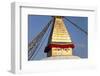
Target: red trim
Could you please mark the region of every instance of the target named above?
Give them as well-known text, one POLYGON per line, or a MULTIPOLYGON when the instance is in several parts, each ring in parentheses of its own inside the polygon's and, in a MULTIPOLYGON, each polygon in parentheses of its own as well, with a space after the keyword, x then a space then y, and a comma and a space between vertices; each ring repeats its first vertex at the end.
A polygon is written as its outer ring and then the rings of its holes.
POLYGON ((47 48, 54 48, 52 47, 61 48, 74 48, 74 45, 72 44, 63 45, 55 44, 49 44, 47 48))
POLYGON ((50 49, 55 47, 56 48, 74 48, 75 47, 74 44, 68 44, 64 45, 56 44, 50 44, 46 47, 45 52, 48 52, 50 49))

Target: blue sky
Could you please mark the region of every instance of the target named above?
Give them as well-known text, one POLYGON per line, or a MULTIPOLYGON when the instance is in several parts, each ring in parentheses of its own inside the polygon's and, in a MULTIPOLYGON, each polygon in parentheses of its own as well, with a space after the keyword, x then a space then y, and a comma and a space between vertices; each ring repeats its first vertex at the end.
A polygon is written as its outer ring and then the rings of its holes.
MULTIPOLYGON (((64 19, 64 22, 70 34, 72 40, 75 46, 75 48, 73 50, 73 55, 76 55, 82 58, 87 58, 88 56, 88 36, 84 33, 82 32, 74 26, 68 21, 64 19)), ((50 16, 34 15, 29 15, 28 18, 28 43, 31 42, 32 39, 41 31, 50 20, 52 17, 50 16)), ((49 33, 49 31, 47 31, 47 32, 43 38, 42 41, 43 43, 39 45, 43 47, 39 48, 41 47, 36 48, 41 50, 36 51, 36 55, 31 58, 36 60, 41 59, 42 59, 46 57, 46 53, 44 53, 44 48, 46 47, 48 39, 49 33)), ((64 16, 69 19, 73 22, 77 24, 79 26, 86 31, 88 31, 88 18, 86 17, 72 16, 64 16)))

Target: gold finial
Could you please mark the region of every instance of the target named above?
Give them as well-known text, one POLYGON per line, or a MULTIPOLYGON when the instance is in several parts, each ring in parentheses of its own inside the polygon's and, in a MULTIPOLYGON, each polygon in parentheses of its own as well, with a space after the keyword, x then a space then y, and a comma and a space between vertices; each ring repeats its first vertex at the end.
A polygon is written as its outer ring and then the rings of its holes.
POLYGON ((62 18, 62 16, 55 16, 55 18, 62 18))

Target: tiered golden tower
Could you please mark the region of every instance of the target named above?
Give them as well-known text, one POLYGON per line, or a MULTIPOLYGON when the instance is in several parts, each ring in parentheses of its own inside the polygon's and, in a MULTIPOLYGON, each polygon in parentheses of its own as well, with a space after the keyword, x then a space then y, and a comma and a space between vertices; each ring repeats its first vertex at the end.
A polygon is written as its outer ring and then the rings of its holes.
POLYGON ((74 46, 72 42, 71 38, 65 25, 62 17, 60 16, 55 16, 54 19, 53 27, 49 41, 49 42, 45 50, 45 52, 46 52, 48 57, 53 56, 72 56, 72 51, 74 47, 74 46))

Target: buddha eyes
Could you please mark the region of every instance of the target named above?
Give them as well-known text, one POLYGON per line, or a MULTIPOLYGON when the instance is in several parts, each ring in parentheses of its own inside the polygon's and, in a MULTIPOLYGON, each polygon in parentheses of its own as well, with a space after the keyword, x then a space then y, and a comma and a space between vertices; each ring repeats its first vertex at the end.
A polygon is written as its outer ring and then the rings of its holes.
POLYGON ((55 49, 55 51, 69 51, 71 49, 69 48, 57 48, 59 49, 55 49))

